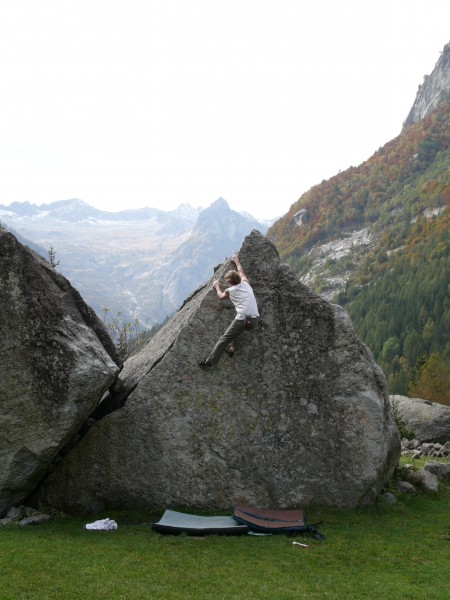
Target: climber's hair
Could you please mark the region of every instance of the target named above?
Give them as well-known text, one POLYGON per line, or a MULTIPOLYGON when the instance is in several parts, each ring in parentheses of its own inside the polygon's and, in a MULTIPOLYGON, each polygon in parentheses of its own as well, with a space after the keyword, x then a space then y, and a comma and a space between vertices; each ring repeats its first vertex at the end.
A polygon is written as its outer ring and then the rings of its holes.
POLYGON ((239 284, 241 282, 241 278, 238 272, 234 270, 229 270, 225 275, 224 277, 227 282, 234 286, 235 285, 239 284))

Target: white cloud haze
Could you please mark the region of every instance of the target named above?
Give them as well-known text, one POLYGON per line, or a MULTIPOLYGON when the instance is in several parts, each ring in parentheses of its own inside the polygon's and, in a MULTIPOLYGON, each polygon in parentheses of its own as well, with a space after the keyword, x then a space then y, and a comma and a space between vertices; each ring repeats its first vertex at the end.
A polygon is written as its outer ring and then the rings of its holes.
POLYGON ((3 0, 0 12, 0 204, 26 200, 38 204, 75 197, 109 211, 150 206, 169 210, 184 202, 205 207, 222 195, 232 207, 266 219, 282 214, 312 185, 364 160, 399 133, 424 75, 431 73, 449 36, 450 4, 444 0, 340 0, 230 0, 221 3, 216 0, 3 0))

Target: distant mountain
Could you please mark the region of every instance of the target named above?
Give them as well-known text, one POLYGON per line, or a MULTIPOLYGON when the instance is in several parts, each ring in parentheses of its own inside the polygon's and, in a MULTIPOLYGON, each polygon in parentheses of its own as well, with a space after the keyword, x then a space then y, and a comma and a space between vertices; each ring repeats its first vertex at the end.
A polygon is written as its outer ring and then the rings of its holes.
POLYGON ((161 321, 179 307, 189 293, 210 276, 213 268, 240 247, 245 236, 254 228, 264 233, 268 226, 247 215, 231 210, 225 200, 221 198, 204 210, 183 204, 173 211, 163 211, 152 208, 122 211, 114 213, 99 210, 78 199, 66 200, 38 206, 28 203, 14 203, 9 206, 0 205, 0 222, 44 248, 46 255, 51 246, 55 249, 58 268, 80 292, 87 303, 102 317, 111 318, 119 313, 123 321, 137 320, 150 326, 161 321))
POLYGON ((49 204, 36 205, 25 202, 15 202, 8 206, 0 205, 0 217, 6 221, 16 223, 18 227, 25 229, 29 227, 30 233, 38 230, 47 231, 50 223, 54 223, 57 231, 62 235, 68 235, 72 225, 79 227, 101 224, 102 225, 116 223, 121 227, 125 223, 144 223, 151 227, 155 226, 178 232, 193 226, 201 210, 200 208, 194 208, 186 204, 181 204, 177 209, 170 211, 164 211, 153 208, 145 208, 110 212, 97 209, 79 199, 72 199, 53 202, 49 204))
POLYGON ((358 333, 370 348, 386 375, 391 392, 403 394, 414 391, 417 381, 429 369, 450 369, 450 308, 448 290, 450 267, 449 220, 450 188, 450 103, 449 99, 450 79, 443 76, 448 70, 449 45, 447 45, 433 74, 427 81, 427 90, 442 90, 438 104, 424 102, 425 92, 419 94, 406 126, 398 137, 390 141, 360 166, 351 168, 311 188, 290 208, 289 212, 270 228, 267 235, 277 246, 281 255, 297 272, 301 280, 331 301, 344 305, 353 320, 358 333), (424 116, 415 122, 424 106, 424 116))

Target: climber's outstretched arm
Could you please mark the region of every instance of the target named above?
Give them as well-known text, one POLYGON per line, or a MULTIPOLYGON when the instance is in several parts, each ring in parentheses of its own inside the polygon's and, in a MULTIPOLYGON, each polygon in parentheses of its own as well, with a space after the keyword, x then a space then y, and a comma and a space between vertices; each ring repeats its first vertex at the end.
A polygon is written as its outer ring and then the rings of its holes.
POLYGON ((232 259, 235 264, 240 277, 241 277, 241 281, 245 281, 248 282, 248 279, 244 271, 237 255, 233 255, 232 259))

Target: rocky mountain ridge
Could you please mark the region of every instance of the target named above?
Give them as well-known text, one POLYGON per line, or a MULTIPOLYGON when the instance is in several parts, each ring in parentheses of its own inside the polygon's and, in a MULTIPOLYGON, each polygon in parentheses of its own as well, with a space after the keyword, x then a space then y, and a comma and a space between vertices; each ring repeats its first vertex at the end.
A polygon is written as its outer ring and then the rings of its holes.
MULTIPOLYGON (((47 220, 71 223, 90 222, 94 223, 99 221, 106 222, 112 221, 121 222, 127 221, 136 222, 155 218, 163 222, 168 222, 172 219, 176 221, 185 221, 189 224, 193 224, 201 210, 186 204, 181 204, 177 209, 170 211, 164 211, 154 208, 146 207, 138 209, 123 210, 115 212, 100 210, 77 198, 76 198, 38 205, 27 202, 13 202, 8 206, 0 205, 0 211, 7 217, 43 221, 47 220)), ((26 227, 25 220, 23 227, 26 227)))
POLYGON ((442 104, 450 99, 450 42, 444 48, 431 74, 424 77, 424 82, 419 87, 415 101, 404 123, 404 128, 418 122, 442 104))

